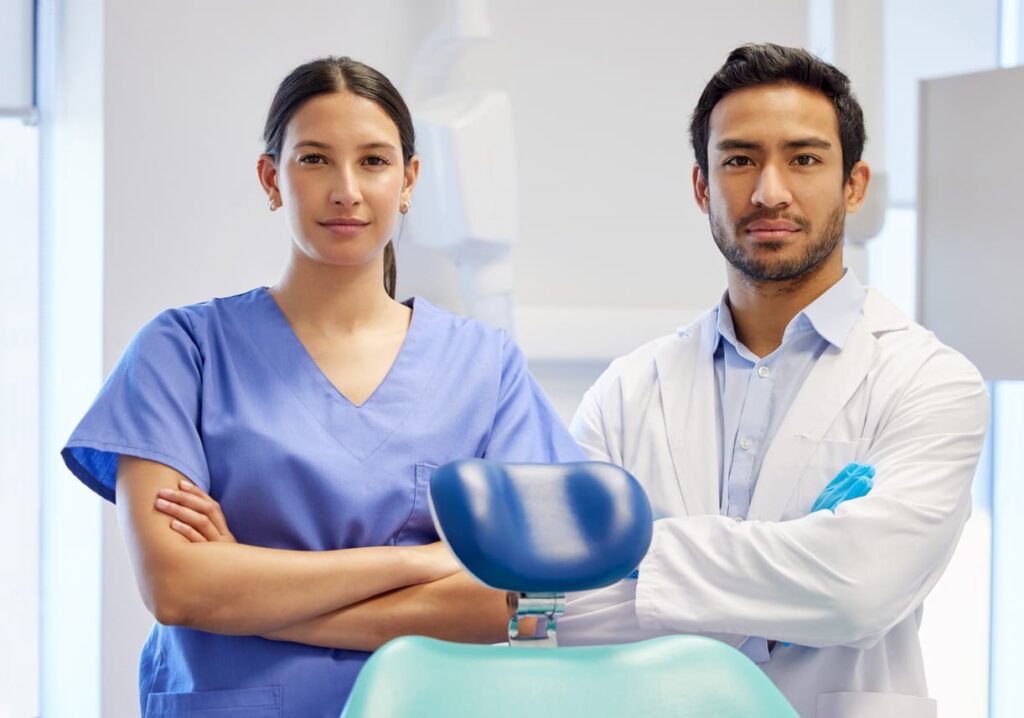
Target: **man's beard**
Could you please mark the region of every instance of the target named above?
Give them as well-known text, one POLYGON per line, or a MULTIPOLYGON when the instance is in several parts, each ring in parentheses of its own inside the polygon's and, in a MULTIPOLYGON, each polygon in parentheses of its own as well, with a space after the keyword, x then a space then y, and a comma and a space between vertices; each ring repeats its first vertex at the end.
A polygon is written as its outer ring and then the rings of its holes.
MULTIPOLYGON (((776 212, 765 208, 740 219, 730 233, 721 220, 712 213, 710 217, 711 230, 715 243, 728 262, 749 280, 760 283, 798 281, 807 277, 833 253, 843 240, 845 219, 845 208, 840 204, 829 217, 821 231, 813 236, 809 235, 812 228, 808 219, 799 216, 776 212), (797 224, 811 239, 798 257, 783 261, 760 260, 746 254, 734 238, 753 222, 763 219, 780 219, 797 224)), ((776 253, 784 248, 784 242, 763 242, 758 245, 763 252, 776 253)))

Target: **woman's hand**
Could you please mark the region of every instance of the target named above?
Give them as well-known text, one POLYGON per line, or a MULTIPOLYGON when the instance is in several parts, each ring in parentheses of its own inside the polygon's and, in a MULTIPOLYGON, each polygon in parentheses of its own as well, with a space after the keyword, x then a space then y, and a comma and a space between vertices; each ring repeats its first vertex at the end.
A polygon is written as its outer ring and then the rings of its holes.
POLYGON ((173 518, 170 527, 193 543, 218 542, 236 543, 236 539, 231 533, 218 502, 189 480, 180 480, 178 489, 159 489, 155 505, 157 510, 173 518))
POLYGON ((443 541, 437 541, 429 544, 409 547, 415 551, 424 562, 424 567, 430 575, 428 582, 436 581, 445 578, 461 571, 462 567, 454 555, 443 541))

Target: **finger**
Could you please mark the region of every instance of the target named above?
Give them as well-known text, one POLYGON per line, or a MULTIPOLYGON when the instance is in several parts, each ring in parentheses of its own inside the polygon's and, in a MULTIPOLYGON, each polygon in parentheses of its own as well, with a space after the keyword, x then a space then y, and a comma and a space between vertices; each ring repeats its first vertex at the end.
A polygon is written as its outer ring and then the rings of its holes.
POLYGON ((219 532, 210 519, 203 513, 194 510, 179 503, 172 502, 162 498, 157 498, 155 505, 157 510, 183 522, 197 531, 206 539, 210 541, 216 541, 220 536, 219 532))
POLYGON ((211 497, 198 486, 187 479, 184 479, 179 482, 180 489, 187 494, 197 496, 207 503, 208 509, 204 511, 210 518, 223 536, 230 536, 231 534, 219 503, 211 497))
POLYGON ((872 487, 872 483, 870 479, 862 477, 851 487, 849 493, 851 498, 858 498, 867 495, 870 491, 872 487))
POLYGON ((206 516, 221 535, 229 534, 226 523, 218 503, 200 490, 198 494, 188 493, 171 489, 161 489, 157 494, 164 499, 182 505, 206 516))
POLYGON ((171 523, 171 528, 184 536, 192 543, 198 543, 207 542, 207 539, 201 534, 193 528, 175 519, 171 523))

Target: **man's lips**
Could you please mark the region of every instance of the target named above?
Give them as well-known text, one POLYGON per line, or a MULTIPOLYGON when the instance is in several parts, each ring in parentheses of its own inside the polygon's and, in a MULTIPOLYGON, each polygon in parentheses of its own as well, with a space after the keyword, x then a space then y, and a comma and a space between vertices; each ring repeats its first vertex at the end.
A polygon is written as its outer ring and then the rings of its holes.
POLYGON ((775 240, 784 239, 797 232, 802 229, 799 224, 783 220, 759 220, 749 224, 744 230, 748 234, 758 239, 775 240))

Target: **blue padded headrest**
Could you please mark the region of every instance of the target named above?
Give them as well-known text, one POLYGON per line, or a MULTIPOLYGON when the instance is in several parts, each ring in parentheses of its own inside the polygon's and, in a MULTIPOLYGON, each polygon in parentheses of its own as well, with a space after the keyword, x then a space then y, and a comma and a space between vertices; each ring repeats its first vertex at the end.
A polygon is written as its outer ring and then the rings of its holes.
POLYGON ((611 584, 631 572, 645 555, 652 536, 652 513, 646 494, 635 478, 622 468, 602 462, 559 464, 504 464, 474 459, 452 462, 435 471, 430 482, 431 509, 437 530, 466 569, 488 586, 505 590, 542 593, 586 590, 611 584))

